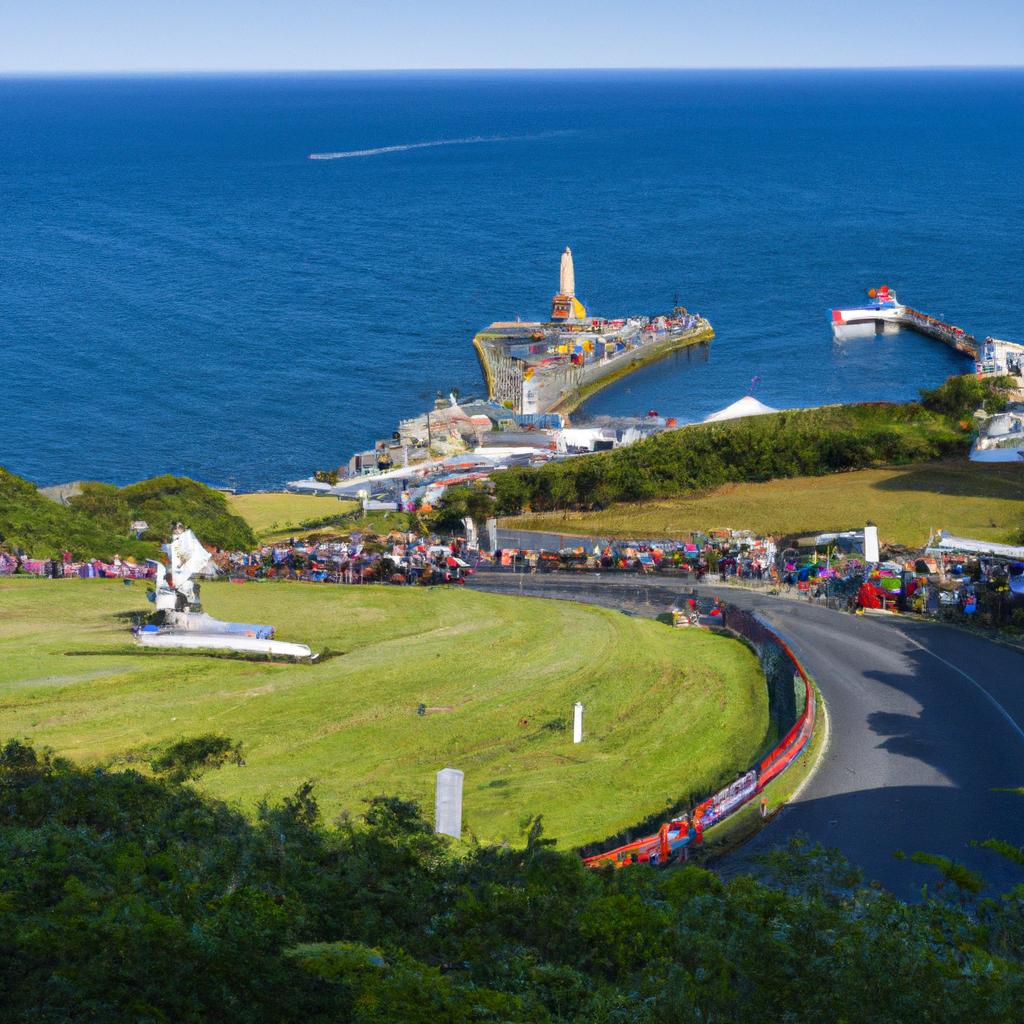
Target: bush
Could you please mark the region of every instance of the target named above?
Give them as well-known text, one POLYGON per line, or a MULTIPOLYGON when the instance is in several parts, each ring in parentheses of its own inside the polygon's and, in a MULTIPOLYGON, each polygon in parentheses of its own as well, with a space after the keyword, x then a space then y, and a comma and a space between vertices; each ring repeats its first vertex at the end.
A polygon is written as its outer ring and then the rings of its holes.
MULTIPOLYGON (((524 849, 465 846, 458 857, 411 803, 392 798, 374 798, 360 821, 324 825, 309 783, 251 820, 179 784, 126 771, 85 770, 14 741, 0 749, 0 987, 4 1022, 149 1021, 298 1024, 450 1022, 538 1022, 790 1021, 796 1024, 824 1021, 1017 1021, 1024 996, 1024 932, 1018 896, 986 900, 974 891, 975 879, 938 857, 913 857, 935 867, 951 898, 926 893, 911 906, 876 888, 859 888, 859 875, 835 853, 796 844, 770 856, 771 888, 744 877, 726 881, 696 867, 589 872, 575 855, 553 851, 534 819, 524 849)), ((1014 847, 989 841, 995 851, 1024 860, 1014 847)))
POLYGON ((240 742, 233 742, 230 738, 215 734, 206 734, 182 740, 173 744, 151 762, 151 770, 173 782, 194 781, 207 771, 215 769, 229 762, 243 767, 244 761, 240 742))
POLYGON ((471 518, 479 529, 483 527, 487 519, 494 515, 495 503, 489 492, 481 485, 456 485, 446 489, 439 509, 432 519, 432 528, 443 533, 461 533, 464 528, 463 519, 471 518))
POLYGON ((943 384, 932 390, 921 390, 921 403, 924 407, 956 420, 970 419, 974 412, 980 408, 991 414, 1001 411, 1007 405, 1007 393, 1015 387, 1014 379, 1008 376, 979 378, 974 375, 950 376, 943 384))
POLYGON ((157 557, 160 543, 169 540, 174 525, 180 521, 191 527, 202 542, 227 550, 251 549, 258 542, 245 520, 231 513, 224 494, 188 478, 162 476, 120 488, 108 484, 85 482, 80 493, 63 506, 42 495, 33 484, 0 467, 0 544, 11 550, 21 548, 33 557, 48 558, 68 549, 74 557, 110 559, 116 554, 141 558, 157 557), (129 531, 131 521, 145 520, 150 527, 138 541, 129 531))
POLYGON ((592 509, 620 501, 637 501, 710 488, 729 482, 763 481, 775 478, 822 474, 880 464, 905 463, 965 453, 969 444, 967 435, 945 416, 916 404, 900 405, 879 403, 793 411, 720 423, 699 424, 660 434, 627 448, 549 464, 538 469, 512 468, 494 476, 498 511, 507 515, 525 510, 592 509))

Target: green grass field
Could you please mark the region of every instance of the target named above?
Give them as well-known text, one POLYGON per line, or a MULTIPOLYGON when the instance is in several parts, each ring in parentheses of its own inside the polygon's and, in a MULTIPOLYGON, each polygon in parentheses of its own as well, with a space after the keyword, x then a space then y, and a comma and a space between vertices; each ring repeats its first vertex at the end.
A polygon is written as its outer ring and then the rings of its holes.
POLYGON ((209 792, 252 812, 262 798, 277 799, 311 778, 326 816, 360 811, 362 798, 381 793, 417 799, 431 812, 434 772, 449 765, 466 771, 465 825, 482 840, 519 842, 525 818, 542 812, 547 833, 568 847, 614 834, 690 793, 710 791, 750 763, 769 730, 765 687, 754 656, 740 643, 693 630, 681 631, 598 608, 441 589, 353 588, 295 584, 208 584, 203 593, 205 608, 217 617, 276 624, 280 637, 343 653, 315 665, 280 665, 182 655, 147 655, 130 646, 126 632, 132 611, 147 610, 143 586, 124 587, 119 581, 42 581, 15 579, 0 582, 0 737, 27 739, 84 763, 108 764, 128 754, 142 770, 157 750, 181 737, 216 731, 244 743, 247 766, 220 768, 199 783, 209 792), (586 704, 586 742, 574 748, 567 725, 575 699, 586 704))
POLYGON ((525 515, 504 520, 502 524, 519 528, 625 537, 668 537, 715 528, 749 529, 761 534, 806 536, 821 532, 860 528, 868 518, 877 523, 883 541, 917 547, 926 543, 931 527, 986 540, 1010 541, 1024 529, 1024 471, 1018 466, 950 460, 893 468, 871 469, 814 477, 801 477, 758 483, 726 484, 705 493, 612 506, 602 512, 525 515))
POLYGON ((354 509, 357 504, 353 501, 340 501, 335 498, 279 492, 260 492, 227 496, 231 511, 246 520, 254 532, 259 535, 278 534, 300 527, 302 523, 344 514, 354 509))

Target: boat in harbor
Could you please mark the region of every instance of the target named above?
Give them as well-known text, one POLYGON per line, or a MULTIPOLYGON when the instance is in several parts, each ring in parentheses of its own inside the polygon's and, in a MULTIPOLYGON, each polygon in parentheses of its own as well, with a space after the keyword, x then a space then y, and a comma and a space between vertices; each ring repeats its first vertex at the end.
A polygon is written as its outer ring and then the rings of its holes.
POLYGON ((486 379, 490 399, 519 414, 568 413, 601 387, 637 368, 678 349, 710 341, 715 335, 708 320, 678 305, 666 314, 609 319, 590 315, 581 299, 576 295, 573 256, 567 246, 561 257, 558 293, 553 298, 549 321, 497 321, 477 334, 474 341, 486 379))
POLYGON ((831 313, 833 335, 839 340, 846 340, 852 338, 896 333, 902 328, 901 320, 907 308, 899 303, 895 293, 886 284, 876 289, 872 288, 868 293, 870 302, 862 305, 833 309, 831 313))
POLYGON ((904 329, 908 329, 944 343, 966 357, 977 360, 980 350, 975 337, 957 326, 916 310, 899 302, 895 293, 887 284, 868 290, 869 303, 831 310, 831 326, 834 337, 838 340, 895 334, 904 329))

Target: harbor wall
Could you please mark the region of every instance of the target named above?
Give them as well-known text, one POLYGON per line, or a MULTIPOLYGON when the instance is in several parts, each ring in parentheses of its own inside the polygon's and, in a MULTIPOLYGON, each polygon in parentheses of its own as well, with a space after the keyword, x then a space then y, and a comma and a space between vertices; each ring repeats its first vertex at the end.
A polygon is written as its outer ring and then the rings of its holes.
MULTIPOLYGON (((596 362, 582 367, 566 366, 534 377, 530 387, 537 411, 569 414, 603 388, 640 368, 673 352, 711 341, 715 334, 709 322, 701 317, 691 331, 648 344, 605 362, 596 362)), ((500 401, 508 395, 518 405, 522 398, 522 381, 512 382, 509 377, 512 372, 521 375, 523 365, 496 351, 487 344, 487 332, 483 331, 473 338, 484 374, 490 398, 500 401)))
POLYGON ((685 334, 663 340, 633 351, 611 365, 598 363, 584 368, 574 389, 560 398, 549 410, 568 414, 581 406, 585 401, 604 388, 631 373, 664 357, 673 352, 709 342, 714 338, 714 332, 709 322, 701 317, 695 328, 685 334))

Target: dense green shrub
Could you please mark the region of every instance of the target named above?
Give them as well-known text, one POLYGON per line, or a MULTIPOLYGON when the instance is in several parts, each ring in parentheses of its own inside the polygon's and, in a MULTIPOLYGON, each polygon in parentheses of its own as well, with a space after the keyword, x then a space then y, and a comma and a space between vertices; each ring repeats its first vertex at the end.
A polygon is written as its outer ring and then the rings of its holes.
POLYGON ((449 532, 460 533, 464 530, 463 519, 470 517, 481 530, 485 523, 494 513, 494 500, 486 489, 479 485, 458 485, 446 489, 440 508, 433 516, 431 524, 434 529, 445 533, 449 532))
POLYGON ((229 762, 244 766, 241 743, 232 741, 227 737, 211 733, 184 739, 172 744, 151 762, 150 767, 157 774, 173 782, 183 782, 197 779, 207 771, 220 767, 229 762))
POLYGON ((9 550, 21 548, 32 557, 47 558, 67 549, 77 558, 110 558, 115 554, 137 557, 156 557, 160 543, 168 541, 174 524, 180 521, 191 527, 203 542, 224 549, 245 549, 256 545, 256 539, 245 520, 231 513, 225 495, 189 478, 162 476, 121 488, 101 483, 83 483, 82 492, 61 505, 40 494, 33 484, 0 467, 0 543, 9 550), (139 541, 129 531, 130 522, 144 519, 150 526, 139 541))
POLYGON ((126 556, 147 557, 156 553, 157 545, 136 541, 128 533, 127 519, 117 531, 80 509, 60 505, 39 493, 34 485, 0 467, 0 545, 9 550, 21 549, 32 557, 50 558, 68 549, 77 557, 111 558, 116 552, 126 556))
MULTIPOLYGON (((979 897, 974 878, 941 858, 921 858, 936 867, 949 896, 927 895, 911 907, 875 888, 860 888, 857 872, 833 854, 796 845, 771 857, 769 887, 742 876, 728 882, 696 867, 658 872, 642 866, 612 873, 587 871, 575 856, 553 850, 535 820, 524 849, 471 848, 458 858, 410 803, 382 797, 371 801, 362 821, 325 826, 308 783, 280 805, 262 807, 253 822, 184 785, 147 778, 134 771, 87 771, 13 741, 0 750, 0 1017, 15 1024, 65 1024, 84 1020, 306 1024, 504 1021, 658 1024, 667 1021, 843 1021, 1016 1022, 1024 1000, 1024 926, 1018 893, 999 900, 979 897)), ((1022 852, 1004 847, 1012 861, 1022 852)))
POLYGON ((1007 393, 1015 387, 1013 378, 1007 376, 978 378, 974 375, 950 376, 940 387, 929 390, 921 389, 921 404, 927 408, 958 420, 969 419, 977 409, 982 409, 989 414, 1001 411, 1007 405, 1007 393))
POLYGON ((792 411, 712 424, 698 424, 660 434, 627 448, 549 464, 537 469, 514 468, 495 475, 496 498, 502 514, 513 514, 524 510, 593 509, 618 501, 638 501, 713 487, 730 482, 761 481, 775 478, 822 474, 882 464, 906 463, 964 453, 970 444, 967 432, 943 415, 916 404, 877 403, 792 411))
POLYGON ((111 485, 91 482, 83 484, 82 493, 69 499, 69 507, 86 513, 112 531, 126 531, 130 522, 143 519, 150 526, 142 538, 157 541, 167 541, 175 524, 181 522, 190 527, 205 544, 228 550, 238 550, 254 547, 257 540, 245 520, 231 513, 224 494, 189 478, 169 476, 160 476, 119 488, 111 485))

